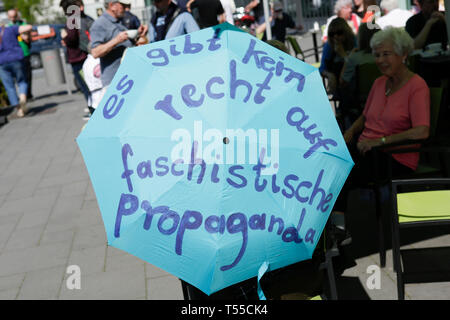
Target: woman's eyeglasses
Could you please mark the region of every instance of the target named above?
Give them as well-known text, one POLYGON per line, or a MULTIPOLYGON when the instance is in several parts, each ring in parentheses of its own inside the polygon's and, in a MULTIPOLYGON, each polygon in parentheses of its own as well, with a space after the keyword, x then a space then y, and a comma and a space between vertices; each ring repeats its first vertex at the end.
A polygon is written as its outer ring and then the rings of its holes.
POLYGON ((334 32, 332 31, 333 32, 329 32, 329 37, 332 37, 336 35, 343 35, 344 33, 344 31, 343 30, 339 30, 334 32))

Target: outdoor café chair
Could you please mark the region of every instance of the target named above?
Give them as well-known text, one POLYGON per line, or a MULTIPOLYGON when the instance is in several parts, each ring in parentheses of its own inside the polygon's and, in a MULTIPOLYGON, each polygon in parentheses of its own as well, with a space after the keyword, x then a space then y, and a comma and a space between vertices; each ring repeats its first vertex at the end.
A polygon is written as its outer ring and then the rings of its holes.
MULTIPOLYGON (((286 39, 290 46, 294 52, 294 56, 299 59, 303 61, 305 61, 306 57, 303 50, 301 49, 300 45, 295 37, 291 36, 287 36, 286 39)), ((320 64, 320 62, 318 62, 311 64, 311 65, 317 68, 319 68, 320 64)), ((310 51, 315 49, 309 49, 305 51, 310 51)))
POLYGON ((405 283, 441 282, 450 280, 450 247, 442 247, 401 249, 400 231, 413 227, 416 235, 425 228, 435 228, 439 226, 450 226, 450 178, 432 179, 393 180, 391 198, 392 207, 391 214, 393 230, 392 235, 394 268, 397 275, 398 300, 405 300, 405 283), (411 187, 416 190, 411 192, 411 187), (410 191, 404 191, 407 187, 410 191))

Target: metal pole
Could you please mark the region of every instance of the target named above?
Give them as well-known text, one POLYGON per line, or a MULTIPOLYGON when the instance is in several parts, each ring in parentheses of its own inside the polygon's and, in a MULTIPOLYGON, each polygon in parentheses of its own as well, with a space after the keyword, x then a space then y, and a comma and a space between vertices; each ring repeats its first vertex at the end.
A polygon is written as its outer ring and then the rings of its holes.
POLYGON ((317 32, 319 31, 314 30, 312 31, 312 35, 314 50, 315 58, 316 62, 319 62, 319 54, 318 49, 317 36, 317 32))
POLYGON ((267 40, 271 40, 272 38, 271 28, 271 24, 269 20, 269 9, 268 0, 263 0, 264 15, 265 19, 266 29, 266 36, 267 40))
POLYGON ((70 84, 68 74, 66 69, 67 65, 66 64, 66 60, 65 56, 64 51, 61 47, 60 50, 60 54, 62 66, 63 71, 66 85, 66 89, 69 95, 73 94, 72 93, 70 88, 70 84))

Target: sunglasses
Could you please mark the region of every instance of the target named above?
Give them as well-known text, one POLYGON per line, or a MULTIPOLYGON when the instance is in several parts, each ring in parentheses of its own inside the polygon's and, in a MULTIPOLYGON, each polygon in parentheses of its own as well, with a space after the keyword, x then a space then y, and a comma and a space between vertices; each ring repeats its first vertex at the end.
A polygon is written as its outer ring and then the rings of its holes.
POLYGON ((329 37, 332 37, 336 35, 343 35, 344 33, 344 31, 340 30, 339 31, 331 32, 329 32, 329 37))

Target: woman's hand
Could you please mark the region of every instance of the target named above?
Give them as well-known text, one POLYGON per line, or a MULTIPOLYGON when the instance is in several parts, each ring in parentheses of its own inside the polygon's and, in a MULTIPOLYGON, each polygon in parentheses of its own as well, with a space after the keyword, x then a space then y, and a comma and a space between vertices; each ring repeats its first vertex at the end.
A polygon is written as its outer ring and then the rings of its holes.
POLYGON ((343 136, 344 138, 345 143, 348 144, 353 140, 354 135, 352 131, 350 130, 346 130, 343 136))
POLYGON ((438 11, 434 11, 431 15, 427 22, 428 23, 431 25, 439 21, 441 21, 445 22, 445 17, 442 13, 438 11))
POLYGON ((363 140, 358 142, 357 144, 357 148, 360 152, 361 154, 365 154, 366 152, 371 150, 373 147, 381 145, 381 143, 380 139, 366 139, 368 140, 363 140))

